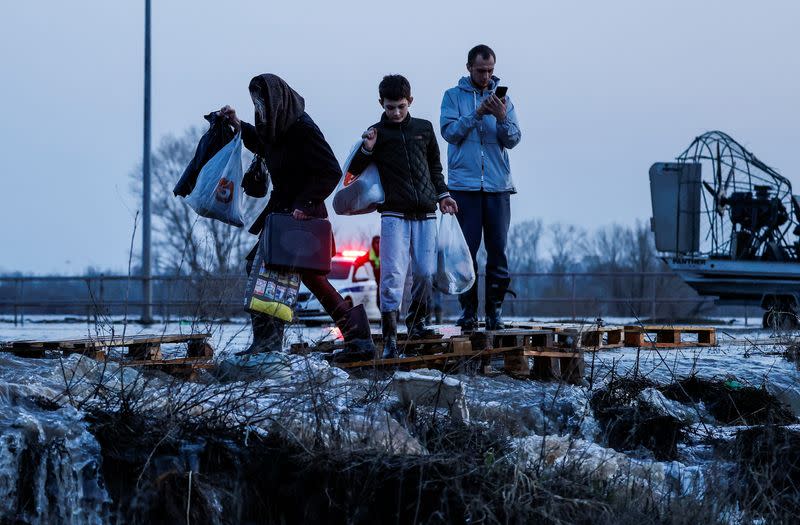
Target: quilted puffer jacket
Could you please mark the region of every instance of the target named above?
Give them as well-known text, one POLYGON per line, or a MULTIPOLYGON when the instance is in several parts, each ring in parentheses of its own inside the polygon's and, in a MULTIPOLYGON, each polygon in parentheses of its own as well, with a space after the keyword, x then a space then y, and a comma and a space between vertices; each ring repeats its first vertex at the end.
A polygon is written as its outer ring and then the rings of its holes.
POLYGON ((435 212, 438 201, 449 195, 443 176, 438 145, 432 124, 428 120, 413 118, 409 115, 400 123, 391 122, 383 114, 380 122, 371 126, 377 129, 377 142, 370 153, 361 147, 352 160, 349 171, 355 175, 359 174, 372 162, 376 163, 385 195, 385 201, 377 210, 384 215, 401 215, 407 218, 426 218, 435 212))

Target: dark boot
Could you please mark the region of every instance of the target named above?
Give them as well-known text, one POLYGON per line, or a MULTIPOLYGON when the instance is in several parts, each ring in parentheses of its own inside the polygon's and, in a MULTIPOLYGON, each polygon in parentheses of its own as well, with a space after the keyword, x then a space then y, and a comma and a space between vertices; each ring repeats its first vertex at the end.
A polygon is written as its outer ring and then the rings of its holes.
POLYGON ((369 321, 363 305, 359 305, 348 309, 344 303, 334 311, 334 319, 343 336, 345 344, 344 350, 333 357, 333 362, 350 362, 374 359, 375 354, 375 347, 372 339, 369 321))
POLYGON ((428 308, 427 301, 412 301, 407 314, 405 322, 408 332, 407 340, 417 340, 429 338, 435 335, 435 331, 426 328, 426 320, 428 316, 428 308))
POLYGON ((397 357, 398 353, 397 344, 397 312, 382 312, 382 324, 383 346, 382 359, 389 359, 397 357))
POLYGON ((502 303, 507 292, 515 296, 517 295, 508 289, 511 279, 509 278, 487 278, 486 297, 485 309, 486 313, 486 330, 501 330, 506 328, 502 318, 502 303))
POLYGON ((240 356, 269 352, 277 352, 282 350, 285 324, 282 320, 275 317, 264 314, 251 314, 251 320, 253 335, 253 340, 250 346, 245 350, 234 354, 240 356))
POLYGON ((478 304, 478 291, 477 282, 466 292, 459 295, 459 301, 462 311, 461 317, 454 323, 465 331, 470 331, 478 328, 478 320, 477 316, 478 304))

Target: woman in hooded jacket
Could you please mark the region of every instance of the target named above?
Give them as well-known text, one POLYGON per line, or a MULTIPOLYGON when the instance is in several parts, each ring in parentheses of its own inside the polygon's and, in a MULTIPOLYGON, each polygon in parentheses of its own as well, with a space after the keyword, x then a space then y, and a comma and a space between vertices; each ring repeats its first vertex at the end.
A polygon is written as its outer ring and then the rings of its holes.
MULTIPOLYGON (((266 163, 272 184, 272 191, 267 205, 251 227, 250 232, 258 236, 263 230, 266 218, 270 213, 291 213, 296 220, 328 217, 324 199, 333 192, 341 177, 341 169, 329 145, 318 127, 304 109, 304 99, 279 77, 272 74, 262 74, 251 79, 249 89, 255 108, 255 125, 241 121, 232 107, 224 106, 221 111, 237 131, 241 130, 244 145, 252 152, 262 157, 266 163)), ((302 281, 315 296, 340 329, 345 341, 345 350, 334 357, 335 361, 372 359, 375 349, 371 337, 369 322, 362 304, 351 308, 324 275, 300 272, 302 281)), ((251 314, 253 330, 253 343, 243 354, 282 350, 284 321, 265 314, 251 314)), ((248 194, 263 193, 264 181, 250 180, 246 177, 242 185, 248 194)), ((246 270, 250 274, 258 246, 258 242, 246 257, 246 270)))

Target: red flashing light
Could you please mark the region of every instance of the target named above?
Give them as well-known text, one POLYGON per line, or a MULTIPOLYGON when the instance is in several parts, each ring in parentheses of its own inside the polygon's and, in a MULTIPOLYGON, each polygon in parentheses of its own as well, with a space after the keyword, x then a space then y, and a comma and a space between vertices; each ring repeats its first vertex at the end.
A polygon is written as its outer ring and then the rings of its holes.
POLYGON ((343 257, 356 259, 356 258, 364 256, 367 252, 364 250, 343 250, 340 255, 343 257))

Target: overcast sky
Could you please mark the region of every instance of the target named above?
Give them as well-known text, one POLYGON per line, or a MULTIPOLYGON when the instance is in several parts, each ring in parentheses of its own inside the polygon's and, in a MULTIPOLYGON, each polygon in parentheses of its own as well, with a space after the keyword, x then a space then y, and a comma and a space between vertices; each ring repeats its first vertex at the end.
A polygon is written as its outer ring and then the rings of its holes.
MULTIPOLYGON (((800 130, 800 3, 795 1, 561 1, 449 2, 432 0, 308 2, 153 0, 153 141, 203 123, 202 115, 229 102, 252 122, 252 108, 247 89, 249 78, 264 71, 279 74, 306 98, 307 110, 321 128, 341 161, 364 128, 378 118, 377 85, 383 74, 400 72, 409 78, 415 98, 411 114, 438 122, 442 93, 465 74, 466 51, 475 43, 487 43, 498 53, 496 71, 516 104, 523 140, 511 153, 512 172, 519 192, 512 201, 514 222, 535 217, 589 227, 614 222, 626 224, 651 216, 647 171, 652 162, 674 158, 703 130, 723 129, 798 185, 800 130)), ((6 1, 0 2, 0 69, 0 96, 5 115, 0 128, 0 174, 4 189, 0 214, 0 271, 80 273, 89 265, 124 271, 139 200, 129 192, 129 174, 142 155, 143 0, 6 1)), ((360 223, 340 218, 334 224, 342 232, 360 223)), ((377 216, 366 221, 377 229, 377 216)))

